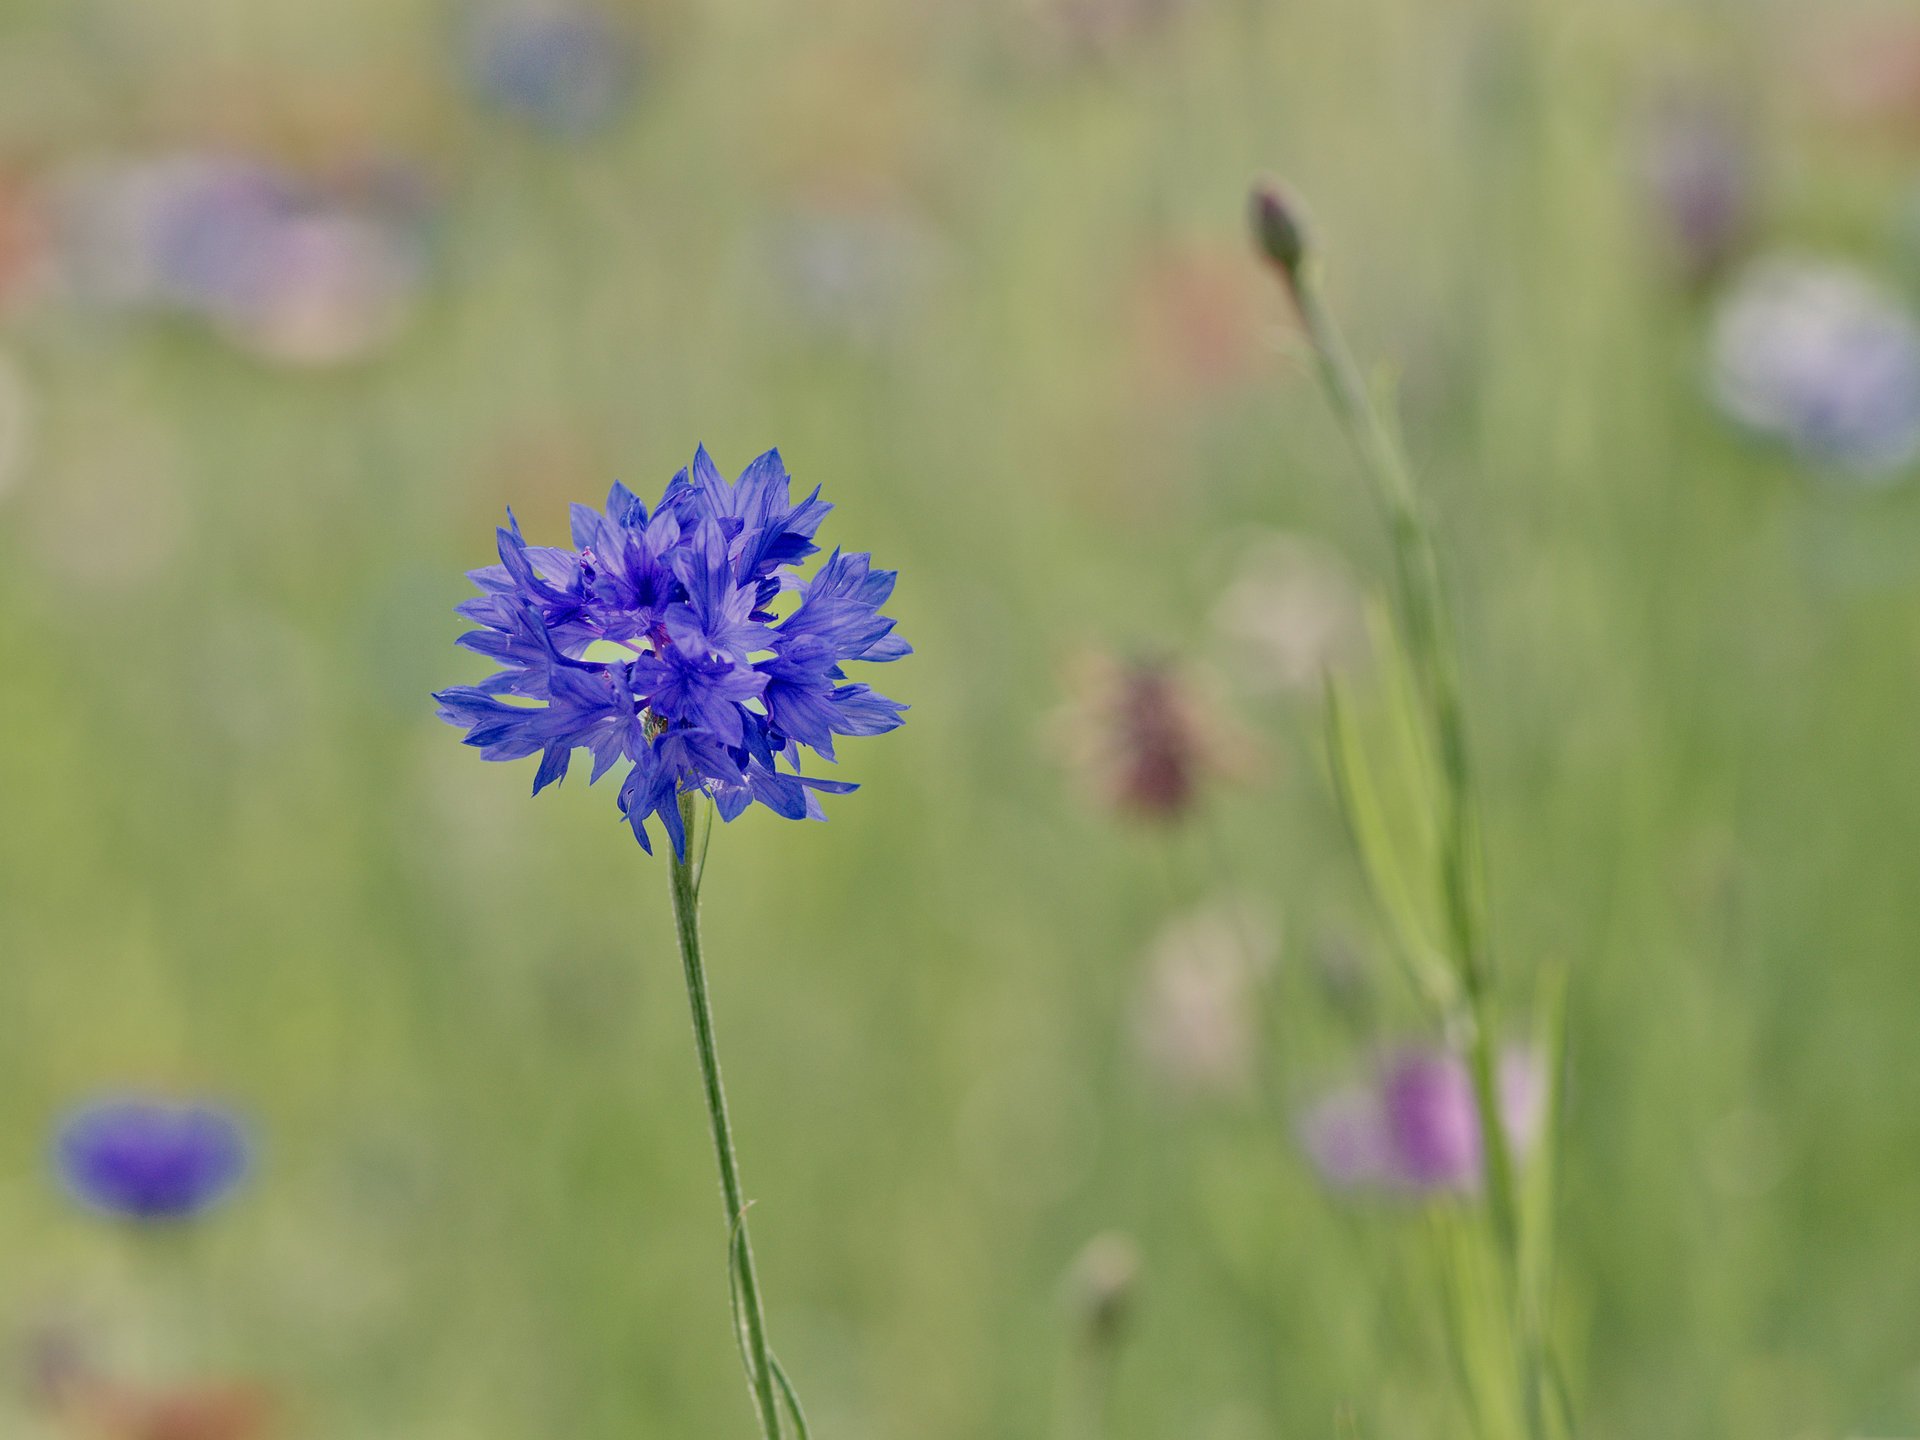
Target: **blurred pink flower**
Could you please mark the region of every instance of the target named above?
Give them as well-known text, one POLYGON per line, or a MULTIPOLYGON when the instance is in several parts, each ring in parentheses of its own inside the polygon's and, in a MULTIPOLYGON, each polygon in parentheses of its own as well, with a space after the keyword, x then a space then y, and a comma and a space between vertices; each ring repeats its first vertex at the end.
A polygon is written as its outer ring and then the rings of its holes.
MULTIPOLYGON (((1373 1188, 1417 1193, 1472 1192, 1480 1187, 1482 1162, 1480 1121, 1467 1065, 1454 1053, 1430 1049, 1405 1049, 1388 1056, 1370 1081, 1333 1090, 1311 1105, 1300 1118, 1299 1135, 1306 1154, 1326 1183, 1337 1189, 1373 1188)), ((1500 1106, 1510 1142, 1519 1157, 1530 1152, 1540 1129, 1544 1089, 1538 1061, 1528 1050, 1509 1048, 1501 1057, 1498 1082, 1500 1106)))

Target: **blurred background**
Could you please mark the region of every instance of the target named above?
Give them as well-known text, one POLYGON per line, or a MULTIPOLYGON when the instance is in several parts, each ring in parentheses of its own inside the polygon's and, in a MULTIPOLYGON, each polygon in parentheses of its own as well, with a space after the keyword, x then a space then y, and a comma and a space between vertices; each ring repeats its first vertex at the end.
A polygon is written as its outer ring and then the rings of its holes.
POLYGON ((1541 964, 1573 976, 1559 1317, 1586 1434, 1808 1438, 1920 1429, 1920 1068, 1914 1065, 1920 782, 1913 699, 1920 633, 1920 21, 1906 5, 1736 0, 976 0, 968 5, 186 0, 9 0, 0 7, 0 1336, 0 1431, 68 1436, 50 1368, 151 1388, 229 1380, 261 1393, 270 1420, 110 1435, 438 1440, 747 1434, 711 1169, 665 883, 583 777, 530 803, 531 766, 482 766, 433 715, 427 692, 480 675, 452 612, 508 504, 542 544, 617 477, 650 498, 703 440, 729 474, 769 445, 838 506, 821 535, 901 571, 893 612, 918 653, 882 678, 914 711, 897 736, 848 744, 825 828, 752 816, 716 835, 705 895, 715 1001, 775 1337, 823 1436, 948 1440, 1059 1435, 1105 1281, 1133 1273, 1110 1434, 1191 1440, 1459 1434, 1419 1200, 1342 1191, 1302 1153, 1300 1107, 1417 1032, 1328 796, 1316 677, 1333 664, 1369 683, 1366 609, 1385 577, 1377 524, 1243 225, 1249 177, 1271 168, 1304 193, 1355 348, 1389 370, 1448 545, 1488 819, 1498 951, 1519 1029, 1541 964), (135 1235, 72 1204, 47 1160, 52 1130, 76 1102, 124 1089, 209 1097, 245 1115, 257 1149, 249 1185, 185 1234, 135 1235), (1099 736, 1145 675, 1207 721, 1210 774, 1172 817, 1121 805, 1099 736))

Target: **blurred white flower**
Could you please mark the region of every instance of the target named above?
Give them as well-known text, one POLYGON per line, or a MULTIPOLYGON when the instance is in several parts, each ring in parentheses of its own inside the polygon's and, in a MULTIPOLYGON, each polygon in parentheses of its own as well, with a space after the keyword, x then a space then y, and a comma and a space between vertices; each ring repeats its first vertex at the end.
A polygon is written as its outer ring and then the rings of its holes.
POLYGON ((1716 399, 1732 417, 1757 432, 1785 444, 1809 460, 1836 464, 1864 478, 1887 480, 1920 454, 1920 328, 1903 302, 1865 274, 1844 265, 1778 256, 1755 263, 1739 277, 1718 307, 1711 336, 1711 386, 1716 399))
POLYGON ((1276 533, 1257 542, 1245 554, 1214 609, 1213 624, 1234 652, 1229 670, 1251 689, 1265 693, 1317 692, 1327 672, 1351 667, 1365 652, 1366 634, 1363 597, 1349 570, 1335 552, 1305 537, 1276 533))
POLYGON ((1136 1014, 1136 1034, 1142 1056, 1155 1071, 1187 1094, 1244 1094, 1255 1078, 1259 1042, 1259 989, 1278 953, 1276 929, 1248 903, 1225 899, 1167 923, 1149 950, 1145 983, 1136 1014))

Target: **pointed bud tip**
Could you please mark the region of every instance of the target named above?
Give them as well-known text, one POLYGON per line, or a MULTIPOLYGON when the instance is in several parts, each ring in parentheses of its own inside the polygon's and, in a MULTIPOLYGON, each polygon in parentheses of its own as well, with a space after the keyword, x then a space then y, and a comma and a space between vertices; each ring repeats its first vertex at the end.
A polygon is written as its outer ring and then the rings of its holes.
POLYGON ((1258 181, 1251 192, 1250 215, 1253 233, 1260 251, 1290 277, 1297 273, 1308 249, 1306 228, 1298 202, 1279 181, 1268 177, 1258 181))

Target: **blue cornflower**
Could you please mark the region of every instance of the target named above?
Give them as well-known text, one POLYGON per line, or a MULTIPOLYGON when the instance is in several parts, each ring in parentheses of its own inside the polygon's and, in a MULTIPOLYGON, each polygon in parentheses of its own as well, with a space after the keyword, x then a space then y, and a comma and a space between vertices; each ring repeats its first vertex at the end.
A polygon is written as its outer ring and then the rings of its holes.
POLYGON ((609 129, 623 114, 639 80, 642 57, 634 37, 597 9, 558 0, 510 0, 486 10, 468 35, 466 67, 470 84, 483 102, 558 140, 582 140, 609 129))
POLYGON ((242 1124, 230 1112, 209 1104, 126 1096, 97 1100, 73 1112, 60 1127, 55 1142, 55 1159, 60 1175, 73 1195, 89 1207, 113 1215, 143 1221, 179 1220, 201 1212, 229 1194, 246 1175, 250 1150, 242 1124))
POLYGON ((796 502, 778 451, 763 453, 732 482, 721 476, 703 446, 651 510, 622 484, 612 486, 604 511, 573 506, 570 549, 530 546, 511 513, 497 534, 499 563, 469 573, 481 593, 457 609, 478 626, 459 642, 503 667, 480 684, 437 692, 440 718, 467 730, 465 739, 491 761, 541 757, 533 792, 564 778, 576 749, 592 754, 591 784, 619 763, 632 765, 619 790, 619 807, 640 845, 652 853, 647 821, 657 816, 681 859, 687 850, 678 802, 682 793, 705 791, 728 822, 756 802, 789 819, 825 818, 817 795, 851 791, 854 785, 799 774, 803 748, 833 760, 835 736, 876 735, 899 727, 905 706, 845 676, 847 661, 893 661, 911 652, 879 610, 894 590, 895 573, 873 569, 869 555, 834 552, 809 579, 794 568, 819 550, 813 538, 830 507, 815 490, 796 502), (787 614, 780 598, 789 591, 799 598, 787 614))

